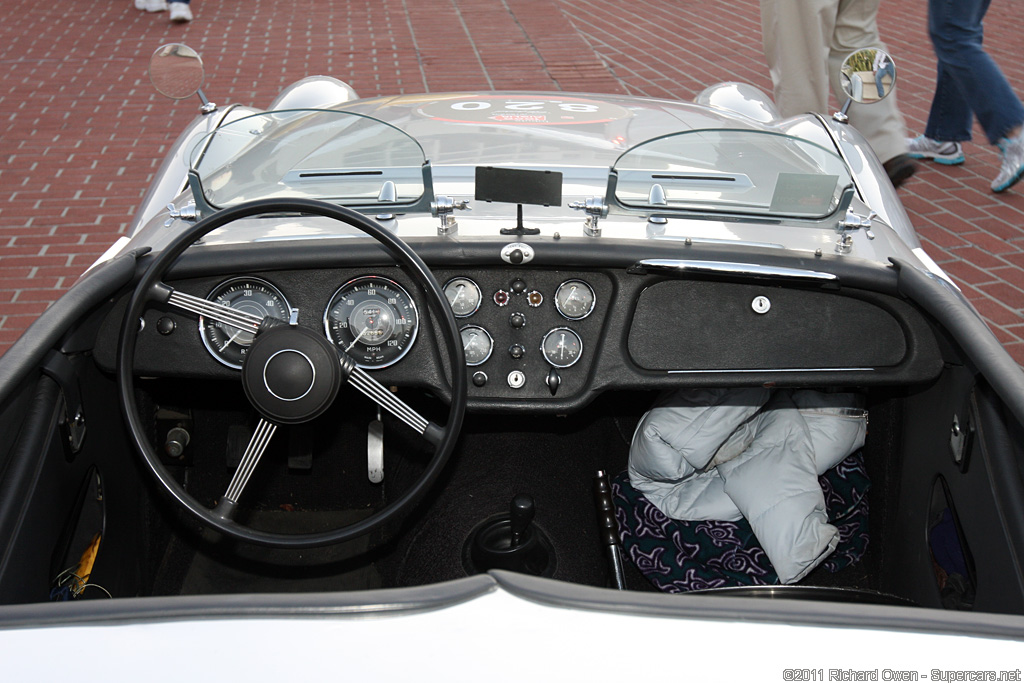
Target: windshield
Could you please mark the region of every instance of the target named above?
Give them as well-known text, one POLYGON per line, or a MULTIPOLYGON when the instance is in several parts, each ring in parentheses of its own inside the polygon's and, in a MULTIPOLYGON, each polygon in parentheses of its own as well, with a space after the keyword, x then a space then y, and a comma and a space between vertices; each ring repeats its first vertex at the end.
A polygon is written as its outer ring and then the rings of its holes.
POLYGON ((841 193, 852 181, 845 162, 833 152, 808 141, 777 133, 736 129, 714 129, 692 131, 656 138, 637 145, 621 155, 612 167, 617 179, 615 198, 628 207, 682 209, 700 212, 752 214, 815 219, 829 215, 838 207, 841 193))
POLYGON ((397 128, 372 118, 348 112, 324 110, 280 110, 245 117, 226 124, 201 140, 193 150, 190 162, 191 169, 198 174, 205 198, 213 207, 222 208, 255 199, 277 197, 298 197, 322 199, 352 205, 410 203, 424 195, 424 152, 415 140, 397 128))

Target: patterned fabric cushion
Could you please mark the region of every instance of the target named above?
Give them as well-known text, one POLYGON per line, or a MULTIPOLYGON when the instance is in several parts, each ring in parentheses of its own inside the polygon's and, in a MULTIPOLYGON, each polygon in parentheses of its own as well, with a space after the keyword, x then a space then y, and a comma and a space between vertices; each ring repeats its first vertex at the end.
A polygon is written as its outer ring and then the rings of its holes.
MULTIPOLYGON (((683 521, 670 519, 630 485, 627 471, 613 478, 612 489, 618 526, 625 554, 653 584, 663 591, 673 593, 718 587, 778 584, 778 577, 747 521, 683 521)), ((832 572, 836 572, 858 561, 865 552, 868 542, 868 506, 867 495, 870 485, 862 453, 857 452, 818 478, 824 494, 829 521, 838 528, 840 537, 837 549, 821 564, 832 572)))

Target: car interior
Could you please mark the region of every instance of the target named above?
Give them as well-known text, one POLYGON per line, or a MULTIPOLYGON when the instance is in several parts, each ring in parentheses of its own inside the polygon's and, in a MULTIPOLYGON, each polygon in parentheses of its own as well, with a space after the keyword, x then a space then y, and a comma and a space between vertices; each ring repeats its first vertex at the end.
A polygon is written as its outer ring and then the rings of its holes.
MULTIPOLYGON (((855 393, 869 415, 861 454, 868 478, 866 544, 857 560, 835 572, 819 566, 794 585, 771 585, 774 597, 918 606, 922 608, 1024 614, 1024 432, 1011 404, 1015 390, 999 384, 999 362, 977 320, 950 303, 949 285, 906 264, 872 265, 830 256, 811 258, 764 247, 550 237, 418 238, 407 241, 434 282, 382 241, 351 239, 211 245, 187 250, 195 231, 161 254, 128 253, 97 267, 32 331, 34 352, 11 351, 2 380, 0 473, 0 601, 4 604, 158 596, 341 592, 428 585, 504 568, 572 584, 656 593, 639 557, 623 552, 607 483, 626 472, 637 423, 665 392, 737 387, 855 393), (260 391, 285 393, 268 374, 276 359, 296 355, 257 342, 295 332, 349 346, 385 324, 407 325, 391 346, 364 345, 367 371, 335 379, 335 392, 295 419, 252 396, 260 391), (272 317, 293 320, 238 343, 242 327, 223 325, 179 302, 244 299, 258 299, 272 317), (398 409, 353 383, 364 374, 402 403, 398 409), (240 379, 243 356, 269 354, 261 375, 240 379), (263 443, 257 464, 249 454, 268 425, 278 427, 263 443), (418 429, 399 414, 404 406, 430 423, 418 429), (462 347, 466 366, 453 369, 453 343, 462 347), (154 297, 155 282, 177 294, 154 297)), ((757 585, 708 588, 714 593, 758 595, 757 585)), ((254 211, 224 219, 261 220, 254 211)))

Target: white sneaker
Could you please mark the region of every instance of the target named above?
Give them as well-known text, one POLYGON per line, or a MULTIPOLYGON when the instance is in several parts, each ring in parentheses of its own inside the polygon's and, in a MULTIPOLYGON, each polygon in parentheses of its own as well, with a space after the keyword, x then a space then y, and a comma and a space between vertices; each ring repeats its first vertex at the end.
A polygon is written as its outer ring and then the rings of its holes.
POLYGON ((166 0, 134 0, 134 5, 136 9, 151 12, 160 12, 168 10, 166 0))
POLYGON ((193 20, 193 16, 191 12, 189 4, 182 2, 176 2, 172 1, 169 5, 170 11, 170 21, 174 23, 181 23, 188 22, 193 20))
POLYGON ((949 141, 937 141, 920 134, 917 138, 907 138, 908 154, 911 158, 931 160, 944 165, 958 165, 964 163, 965 157, 961 143, 949 141))
POLYGON ((1001 170, 991 185, 993 192, 1002 192, 1009 188, 1024 177, 1024 130, 1015 138, 1002 138, 997 144, 1001 153, 1001 170))

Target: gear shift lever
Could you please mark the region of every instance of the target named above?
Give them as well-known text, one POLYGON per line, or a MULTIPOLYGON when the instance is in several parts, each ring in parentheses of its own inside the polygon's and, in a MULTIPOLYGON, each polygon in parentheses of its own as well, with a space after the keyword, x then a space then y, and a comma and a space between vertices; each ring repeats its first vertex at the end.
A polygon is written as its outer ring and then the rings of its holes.
POLYGON ((510 510, 510 523, 511 531, 510 548, 514 549, 520 547, 530 530, 530 526, 535 515, 535 504, 531 496, 519 494, 512 499, 510 510))
POLYGON ((530 495, 518 494, 512 498, 508 513, 489 518, 472 531, 464 546, 463 564, 468 574, 473 574, 499 568, 533 575, 552 576, 555 569, 555 558, 553 548, 542 530, 533 523, 536 509, 534 500, 530 495))

